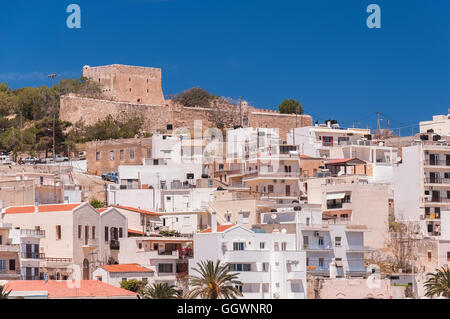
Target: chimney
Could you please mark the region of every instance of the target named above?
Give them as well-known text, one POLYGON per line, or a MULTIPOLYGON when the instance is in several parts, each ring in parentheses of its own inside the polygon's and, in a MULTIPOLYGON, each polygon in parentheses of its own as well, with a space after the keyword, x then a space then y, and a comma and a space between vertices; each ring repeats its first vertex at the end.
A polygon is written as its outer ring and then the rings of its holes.
POLYGON ((217 219, 216 212, 212 212, 211 217, 211 231, 212 233, 216 233, 217 231, 217 219))

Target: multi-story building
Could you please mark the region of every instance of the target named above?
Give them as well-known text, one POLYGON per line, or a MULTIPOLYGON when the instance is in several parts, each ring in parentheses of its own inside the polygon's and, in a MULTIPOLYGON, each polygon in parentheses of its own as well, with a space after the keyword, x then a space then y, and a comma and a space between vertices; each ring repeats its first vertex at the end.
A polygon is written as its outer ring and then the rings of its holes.
POLYGON ((104 265, 96 269, 93 273, 93 278, 113 286, 120 287, 122 281, 133 280, 137 280, 147 282, 151 282, 154 274, 154 271, 148 268, 139 265, 135 263, 130 264, 124 264, 104 265))
POLYGON ((121 165, 138 165, 142 164, 144 159, 151 158, 152 152, 152 138, 133 138, 129 139, 118 139, 102 141, 94 141, 86 143, 86 148, 87 172, 91 174, 98 175, 104 174, 110 172, 117 172, 118 167, 121 165))
POLYGON ((429 132, 428 134, 422 134, 420 139, 416 140, 409 146, 402 147, 402 161, 396 165, 394 178, 395 184, 394 200, 395 214, 398 220, 420 221, 421 227, 421 231, 424 236, 438 239, 445 230, 440 228, 450 227, 447 224, 441 223, 442 215, 449 213, 450 199, 450 148, 447 139, 429 132))
POLYGON ((45 237, 41 238, 39 253, 45 254, 45 260, 41 265, 42 276, 46 273, 49 279, 67 279, 72 272, 74 278, 90 279, 93 270, 104 264, 117 262, 120 247, 118 238, 127 238, 127 218, 116 209, 112 208, 99 212, 87 203, 79 203, 77 204, 43 205, 35 206, 18 206, 5 208, 2 213, 4 221, 22 229, 32 229, 45 231, 45 237))
POLYGON ((132 237, 120 239, 121 249, 118 256, 119 264, 126 264, 135 263, 140 265, 153 271, 153 275, 147 279, 150 283, 157 282, 164 282, 175 286, 179 277, 187 274, 188 266, 188 258, 192 257, 192 239, 181 237, 154 237, 132 237))
POLYGON ((306 299, 306 253, 298 248, 295 234, 273 233, 262 233, 253 231, 238 224, 218 225, 214 214, 212 214, 212 227, 194 236, 194 244, 195 250, 193 259, 189 260, 189 275, 198 275, 194 269, 198 267, 198 263, 210 260, 214 262, 220 260, 238 273, 238 278, 243 284, 237 287, 242 291, 244 298, 259 299, 306 299))
POLYGON ((365 243, 369 246, 375 249, 380 249, 386 246, 389 238, 388 234, 389 230, 389 185, 385 184, 369 184, 366 176, 355 175, 349 176, 318 178, 309 178, 306 183, 308 204, 319 204, 324 216, 349 225, 366 225, 370 227, 370 231, 365 236, 365 243))
POLYGON ((16 279, 29 280, 36 280, 40 279, 40 262, 44 257, 39 248, 40 246, 40 239, 44 237, 44 231, 40 230, 13 228, 11 224, 6 224, 2 222, 2 218, 0 216, 0 280, 12 280, 16 279))
POLYGON ((298 150, 302 154, 313 157, 329 158, 333 158, 333 149, 334 147, 347 145, 353 141, 363 138, 368 138, 370 135, 370 129, 353 128, 341 129, 337 123, 332 125, 329 121, 327 124, 317 124, 314 126, 295 128, 291 129, 287 137, 287 143, 298 146, 298 150))
POLYGON ((373 250, 366 245, 365 236, 369 229, 364 225, 351 225, 329 217, 323 214, 322 210, 320 205, 302 204, 295 204, 296 206, 289 208, 280 207, 268 212, 261 214, 261 224, 259 227, 263 229, 267 232, 278 232, 292 234, 296 234, 296 239, 299 248, 306 252, 306 267, 308 273, 315 276, 334 277, 361 277, 366 271, 364 263, 364 254, 373 250))
POLYGON ((435 133, 440 135, 449 136, 450 134, 450 113, 446 115, 434 115, 432 121, 421 121, 420 124, 420 133, 426 133, 430 130, 431 130, 435 133))

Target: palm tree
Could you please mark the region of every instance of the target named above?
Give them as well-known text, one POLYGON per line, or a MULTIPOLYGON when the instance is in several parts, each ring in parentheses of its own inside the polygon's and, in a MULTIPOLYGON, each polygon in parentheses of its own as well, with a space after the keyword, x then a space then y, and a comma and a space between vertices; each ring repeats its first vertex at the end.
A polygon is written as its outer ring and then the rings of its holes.
POLYGON ((6 288, 2 285, 0 285, 0 299, 8 299, 8 297, 11 292, 11 290, 7 291, 6 292, 6 288))
POLYGON ((426 289, 426 296, 430 297, 439 296, 443 296, 450 299, 450 270, 447 265, 446 269, 443 267, 440 269, 436 269, 435 273, 428 273, 426 277, 430 277, 425 282, 424 286, 426 289))
POLYGON ((170 286, 166 283, 154 283, 145 289, 143 293, 143 298, 146 299, 178 299, 180 296, 180 291, 176 289, 176 286, 172 285, 170 286))
POLYGON ((218 259, 214 265, 213 261, 208 260, 197 264, 200 269, 194 268, 192 269, 199 273, 200 277, 192 276, 187 276, 189 283, 193 288, 186 295, 186 297, 194 299, 198 297, 205 299, 235 299, 239 296, 243 296, 241 292, 235 285, 242 285, 242 282, 238 281, 238 273, 231 273, 231 270, 227 264, 223 265, 218 259))

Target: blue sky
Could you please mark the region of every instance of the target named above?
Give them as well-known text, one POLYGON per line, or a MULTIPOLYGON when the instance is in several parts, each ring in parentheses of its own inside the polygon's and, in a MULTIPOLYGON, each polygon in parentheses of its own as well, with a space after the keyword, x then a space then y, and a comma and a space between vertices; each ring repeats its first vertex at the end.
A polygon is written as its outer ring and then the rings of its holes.
MULTIPOLYGON (((198 85, 215 94, 235 98, 241 96, 255 106, 265 108, 275 108, 285 98, 299 98, 307 113, 313 115, 314 120, 337 119, 345 126, 352 126, 356 120, 359 126, 376 127, 376 110, 382 111, 383 127, 390 117, 390 127, 402 127, 431 119, 433 114, 444 114, 450 106, 450 0, 370 0, 271 1, 257 0, 131 0, 127 1, 57 0, 17 0, 4 2, 0 10, 0 81, 6 82, 13 88, 49 84, 46 74, 56 73, 65 78, 80 76, 83 64, 92 66, 116 63, 157 67, 163 69, 163 89, 165 94, 173 94, 198 85), (66 28, 66 7, 71 3, 79 4, 82 12, 82 29, 66 28), (368 29, 366 8, 371 2, 381 6, 381 29, 368 29)), ((411 128, 403 128, 401 135, 411 133, 411 128)))

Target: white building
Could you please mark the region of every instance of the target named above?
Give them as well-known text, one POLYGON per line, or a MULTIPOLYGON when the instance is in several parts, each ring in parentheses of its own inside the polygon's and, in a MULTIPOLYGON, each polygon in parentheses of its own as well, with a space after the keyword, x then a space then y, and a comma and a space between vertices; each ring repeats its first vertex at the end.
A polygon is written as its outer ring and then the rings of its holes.
POLYGON ((148 268, 139 265, 135 263, 130 264, 126 264, 104 265, 96 269, 93 273, 93 279, 98 280, 113 286, 120 287, 121 281, 134 280, 132 279, 147 282, 153 282, 154 271, 148 268))
POLYGON ((420 124, 420 133, 425 133, 429 130, 433 130, 436 134, 447 136, 450 135, 450 114, 446 115, 434 115, 432 121, 421 121, 420 124))
POLYGON ((368 135, 370 135, 370 129, 353 128, 341 129, 337 124, 331 125, 322 124, 314 126, 294 128, 287 134, 287 144, 298 145, 300 153, 312 157, 331 158, 333 147, 347 145, 353 141, 363 138, 368 135))
POLYGON ((297 249, 296 234, 270 233, 257 233, 240 225, 224 225, 218 226, 213 213, 212 228, 197 234, 193 237, 195 250, 193 259, 189 260, 189 275, 198 275, 194 270, 199 262, 210 260, 214 262, 218 260, 228 264, 233 270, 239 273, 239 279, 243 284, 240 288, 245 298, 260 299, 306 299, 306 252, 297 249))
POLYGON ((192 239, 187 238, 167 237, 154 237, 132 237, 120 239, 120 243, 121 249, 118 256, 119 264, 126 264, 135 263, 140 265, 153 271, 153 275, 147 279, 151 282, 167 283, 174 286, 177 282, 177 276, 181 276, 187 274, 188 264, 188 258, 192 256, 192 239))

